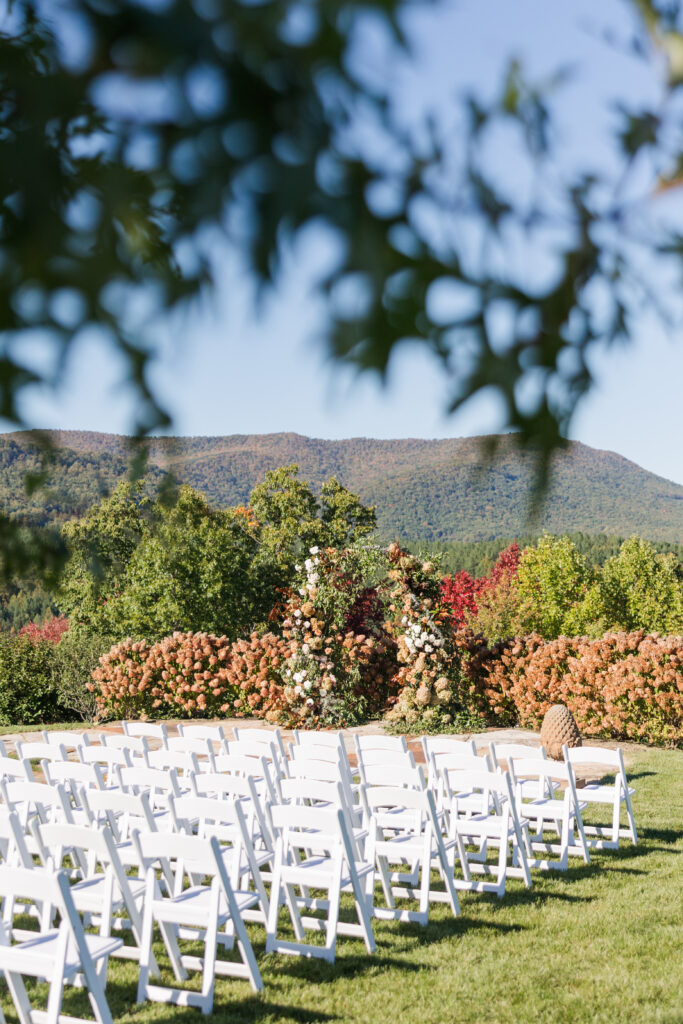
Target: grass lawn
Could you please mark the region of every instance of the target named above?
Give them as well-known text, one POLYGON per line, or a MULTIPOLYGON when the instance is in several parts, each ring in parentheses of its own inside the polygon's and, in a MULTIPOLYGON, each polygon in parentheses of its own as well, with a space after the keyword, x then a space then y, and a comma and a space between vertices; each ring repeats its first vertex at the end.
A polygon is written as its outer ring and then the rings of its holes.
MULTIPOLYGON (((433 906, 428 927, 376 921, 374 927, 379 950, 369 957, 359 939, 339 938, 335 965, 264 953, 263 929, 249 926, 266 989, 256 998, 244 981, 218 979, 213 1017, 219 1021, 306 1024, 337 1021, 436 1024, 471 1022, 478 1024, 561 1024, 681 1024, 683 1015, 683 751, 646 750, 629 764, 629 775, 637 789, 634 806, 640 842, 635 848, 625 839, 619 852, 593 853, 590 866, 576 859, 566 875, 534 872, 534 887, 528 892, 519 881, 511 881, 504 899, 460 892, 462 916, 454 921, 443 905, 433 906)), ((135 1024, 157 1021, 172 1024, 199 1024, 200 1012, 158 1004, 135 1005, 137 968, 135 964, 112 961, 107 992, 114 1019, 135 1024)), ((63 1012, 88 1015, 82 992, 69 991, 63 1012)), ((2 1003, 9 1023, 17 1018, 4 989, 2 1003)), ((172 976, 164 960, 168 983, 172 976)))

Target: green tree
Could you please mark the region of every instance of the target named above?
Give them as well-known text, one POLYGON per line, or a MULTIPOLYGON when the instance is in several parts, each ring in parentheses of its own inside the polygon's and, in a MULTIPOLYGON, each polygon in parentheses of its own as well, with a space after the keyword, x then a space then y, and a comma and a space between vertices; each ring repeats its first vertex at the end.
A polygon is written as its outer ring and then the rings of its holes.
POLYGON ((536 632, 549 640, 563 634, 572 635, 583 632, 584 624, 578 612, 584 601, 594 578, 593 570, 568 537, 556 537, 545 535, 540 538, 535 546, 528 547, 522 552, 515 586, 519 602, 519 622, 523 632, 536 632))
POLYGON ((599 581, 599 597, 603 617, 610 629, 632 630, 641 629, 654 632, 669 633, 683 633, 683 573, 680 565, 673 554, 658 553, 651 543, 635 536, 623 543, 617 555, 609 559, 603 567, 599 581))
POLYGON ((312 546, 343 548, 349 547, 375 529, 375 509, 362 504, 358 496, 346 488, 334 477, 322 484, 320 501, 307 483, 299 479, 297 464, 266 472, 264 481, 252 490, 249 501, 260 527, 260 538, 264 555, 280 566, 283 584, 290 581, 297 558, 306 555, 312 546))
POLYGON ((61 531, 69 552, 69 559, 62 577, 59 595, 59 607, 74 624, 93 625, 96 629, 102 626, 104 604, 120 592, 127 569, 134 552, 148 528, 151 511, 151 500, 143 495, 142 485, 122 483, 115 490, 112 495, 89 509, 84 518, 66 523, 61 531))

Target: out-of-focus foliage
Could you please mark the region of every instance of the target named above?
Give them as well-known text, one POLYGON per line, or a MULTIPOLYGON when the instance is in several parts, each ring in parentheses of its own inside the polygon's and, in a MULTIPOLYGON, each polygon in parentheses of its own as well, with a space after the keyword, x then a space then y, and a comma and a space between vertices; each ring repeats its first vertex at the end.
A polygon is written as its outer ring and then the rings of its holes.
MULTIPOLYGON (((499 88, 485 99, 472 94, 461 104, 459 129, 405 125, 390 96, 390 83, 365 73, 356 46, 368 25, 382 28, 399 62, 407 50, 401 27, 408 0, 247 3, 232 0, 210 3, 73 0, 14 0, 0 22, 0 416, 21 425, 21 395, 32 383, 58 383, 71 348, 90 330, 99 330, 123 359, 137 396, 137 429, 141 434, 168 423, 163 398, 148 382, 150 322, 197 294, 214 276, 210 240, 218 234, 237 244, 258 283, 273 281, 289 242, 313 222, 337 240, 338 257, 317 283, 328 300, 330 349, 335 358, 384 375, 396 346, 410 338, 431 351, 450 379, 453 410, 486 388, 498 392, 520 443, 533 444, 542 483, 554 451, 562 446, 577 403, 593 382, 587 356, 596 343, 627 339, 632 310, 651 297, 643 280, 643 252, 682 256, 683 241, 674 231, 646 222, 651 195, 680 185, 682 164, 674 98, 682 84, 678 4, 633 3, 633 52, 664 68, 663 101, 654 109, 644 103, 616 112, 615 140, 624 166, 599 176, 584 168, 556 172, 551 98, 564 76, 530 83, 517 62, 501 69, 499 88), (509 190, 486 159, 490 142, 502 129, 534 187, 509 190), (542 281, 527 278, 514 258, 521 240, 549 262, 542 281), (39 330, 52 342, 55 357, 38 365, 24 356, 22 341, 39 330), (651 188, 636 199, 626 185, 631 168, 647 159, 651 188), (443 311, 433 290, 455 297, 457 313, 443 311), (481 244, 469 245, 473 223, 481 244)), ((64 554, 53 536, 23 534, 5 519, 1 528, 7 574, 32 561, 56 571, 64 554)))

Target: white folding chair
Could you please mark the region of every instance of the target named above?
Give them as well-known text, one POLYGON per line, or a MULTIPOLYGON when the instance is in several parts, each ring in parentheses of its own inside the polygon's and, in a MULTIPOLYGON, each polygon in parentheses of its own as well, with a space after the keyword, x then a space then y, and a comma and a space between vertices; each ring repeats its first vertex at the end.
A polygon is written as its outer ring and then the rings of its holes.
MULTIPOLYGON (((146 888, 144 880, 127 876, 118 855, 113 835, 107 825, 101 828, 62 824, 40 824, 34 820, 31 827, 41 861, 46 868, 51 864, 61 869, 66 854, 76 866, 76 874, 72 876, 71 893, 76 910, 84 916, 84 927, 99 923, 99 934, 104 937, 109 936, 116 930, 130 929, 136 943, 132 946, 123 944, 111 955, 125 959, 140 960, 140 944, 142 932, 141 907, 146 888), (123 911, 127 916, 119 916, 123 911)), ((158 974, 158 968, 152 956, 149 968, 158 974)))
POLYGON ((90 737, 86 732, 82 731, 60 730, 43 730, 41 733, 42 740, 47 743, 61 745, 69 752, 76 751, 81 746, 86 746, 90 744, 90 737))
POLYGON ((615 775, 614 783, 601 782, 589 782, 580 789, 580 798, 583 804, 605 804, 612 807, 612 821, 611 826, 584 824, 584 832, 590 837, 587 841, 590 847, 598 849, 618 849, 620 837, 630 839, 633 844, 637 844, 637 834, 631 799, 635 791, 629 785, 625 770, 621 748, 586 747, 568 748, 565 744, 563 751, 565 761, 574 768, 578 765, 599 765, 615 775), (621 805, 625 806, 628 825, 625 829, 620 827, 621 805))
MULTIPOLYGON (((547 757, 545 746, 541 745, 533 746, 526 744, 510 742, 491 742, 488 747, 493 770, 505 770, 512 758, 547 757)), ((532 780, 519 780, 523 791, 527 787, 531 793, 536 794, 536 781, 532 780)), ((550 797, 554 796, 554 790, 550 790, 550 780, 545 794, 550 797)))
POLYGON ((186 723, 178 723, 178 736, 194 740, 204 740, 210 743, 214 753, 221 749, 227 738, 221 725, 210 726, 202 725, 189 725, 186 723))
POLYGON ((252 743, 260 743, 266 746, 275 745, 282 759, 286 760, 286 754, 285 747, 281 732, 279 728, 267 729, 266 728, 235 726, 233 729, 233 734, 234 740, 239 742, 246 740, 252 743))
POLYGON ((256 784, 258 793, 264 801, 280 802, 279 778, 271 769, 265 757, 261 756, 251 756, 232 754, 220 754, 215 757, 215 773, 236 775, 246 778, 252 778, 256 784))
POLYGON ((51 869, 27 869, 0 865, 0 897, 27 898, 56 908, 60 916, 60 927, 38 933, 13 945, 5 923, 0 921, 0 968, 3 972, 21 1024, 87 1024, 83 1019, 61 1014, 64 985, 82 980, 87 990, 90 1003, 98 1024, 113 1024, 104 989, 108 959, 123 944, 120 938, 86 935, 71 896, 67 873, 51 869), (24 976, 47 980, 50 985, 46 1012, 34 1009, 29 1000, 23 980, 24 976))
POLYGON ((158 827, 162 830, 170 828, 170 819, 168 811, 168 801, 169 795, 180 796, 183 792, 176 769, 118 767, 116 777, 119 789, 124 793, 138 794, 143 793, 147 796, 151 809, 158 827))
POLYGON ((92 744, 78 749, 78 755, 81 762, 85 764, 98 764, 103 772, 106 786, 114 785, 116 781, 116 770, 120 767, 130 767, 133 763, 133 759, 129 750, 112 747, 92 744))
MULTIPOLYGON (((148 832, 158 831, 159 818, 154 815, 147 793, 143 791, 135 793, 118 790, 90 790, 82 793, 82 800, 85 811, 93 828, 100 829, 108 827, 114 839, 117 855, 124 868, 135 868, 140 875, 144 874, 144 865, 140 863, 138 849, 131 839, 133 830, 148 832)), ((173 891, 173 875, 170 869, 165 878, 168 891, 173 891)), ((165 812, 169 828, 171 824, 170 814, 165 812)))
POLYGON ((67 760, 68 757, 66 749, 63 744, 53 743, 48 743, 41 741, 33 741, 29 742, 21 741, 17 741, 16 746, 17 756, 19 760, 40 761, 67 760))
POLYGON ((144 737, 149 740, 156 741, 163 747, 167 745, 168 735, 165 723, 153 723, 137 721, 122 721, 123 733, 132 737, 144 737))
POLYGON ((87 764, 73 761, 57 761, 49 762, 45 760, 41 764, 46 782, 50 786, 61 785, 66 793, 70 806, 72 819, 75 824, 86 824, 88 820, 87 815, 83 807, 82 794, 84 790, 97 789, 105 789, 106 785, 104 775, 98 763, 87 764))
POLYGON ((148 766, 147 756, 150 749, 149 740, 144 736, 135 737, 122 733, 102 733, 100 736, 100 742, 102 746, 108 747, 120 750, 125 750, 130 754, 131 762, 134 764, 139 763, 148 766))
POLYGON ((259 758, 264 758, 269 767, 271 777, 277 788, 277 781, 288 774, 288 764, 287 759, 282 757, 274 741, 268 744, 249 736, 248 731, 241 738, 229 741, 224 744, 223 749, 224 753, 235 756, 241 756, 259 758))
POLYGON ((191 774, 190 780, 193 791, 198 797, 209 797, 219 800, 227 800, 240 803, 251 839, 257 851, 267 852, 272 856, 274 845, 272 830, 263 801, 262 801, 253 778, 235 774, 207 773, 191 774))
POLYGON ((492 892, 502 899, 508 877, 520 878, 528 889, 532 883, 527 857, 528 839, 518 818, 509 774, 487 770, 488 759, 476 758, 482 767, 466 771, 467 813, 461 816, 457 805, 462 796, 457 787, 453 798, 455 805, 449 817, 450 824, 449 837, 457 841, 453 849, 459 851, 463 878, 455 878, 455 888, 477 892, 492 892), (497 864, 488 864, 487 853, 489 847, 498 848, 497 864), (477 846, 476 853, 468 853, 466 847, 473 844, 477 846), (485 879, 472 879, 472 873, 483 875, 485 879), (479 811, 473 805, 479 797, 479 811))
POLYGON ((569 856, 582 856, 587 864, 590 859, 581 813, 587 804, 579 802, 572 767, 570 763, 563 764, 544 758, 520 758, 510 757, 510 772, 519 820, 536 824, 536 835, 530 838, 531 850, 536 853, 559 854, 559 858, 529 857, 529 866, 533 868, 567 870, 569 856), (560 842, 544 840, 543 833, 547 830, 556 831, 560 842), (531 780, 534 784, 535 792, 528 784, 531 780), (552 797, 546 796, 549 790, 554 793, 552 797))
POLYGON ((433 755, 450 754, 458 756, 477 756, 477 751, 474 739, 466 740, 456 740, 449 737, 436 735, 437 736, 422 736, 421 741, 426 763, 428 764, 433 755))
POLYGON ((249 881, 253 883, 258 903, 255 909, 244 908, 242 912, 245 920, 255 920, 265 924, 267 920, 269 901, 260 867, 272 860, 271 852, 257 853, 240 802, 214 797, 200 797, 194 795, 169 799, 169 807, 174 825, 174 831, 198 836, 204 839, 214 836, 219 841, 233 889, 240 892, 249 891, 249 881))
MULTIPOLYGON (((267 928, 266 951, 320 958, 334 962, 338 934, 363 937, 368 953, 374 953, 376 949, 371 920, 372 912, 374 871, 371 863, 358 860, 353 842, 348 833, 344 813, 340 806, 334 808, 308 807, 291 804, 270 807, 276 838, 275 860, 267 928), (297 941, 278 939, 279 908, 283 901, 287 906, 297 941), (354 897, 357 923, 341 921, 339 917, 342 890, 350 890, 354 897), (305 929, 325 932, 324 946, 305 942, 305 929), (310 897, 310 889, 327 891, 327 898, 310 897), (314 917, 301 911, 326 911, 326 918, 314 917), (295 891, 297 886, 301 887, 300 895, 295 891)), ((339 793, 339 805, 344 797, 339 793)))
POLYGON ((191 751, 181 749, 172 750, 166 747, 148 752, 148 762, 150 768, 164 771, 175 770, 177 774, 177 779, 181 788, 187 788, 189 773, 201 771, 200 764, 196 755, 191 751))
MULTIPOLYGON (((211 741, 204 737, 183 735, 168 738, 167 750, 171 752, 193 754, 196 758, 201 770, 215 771, 215 756, 211 741)), ((154 760, 158 767, 159 758, 154 760)))
POLYGON ((33 781, 34 777, 30 761, 27 759, 20 760, 12 757, 4 756, 0 756, 0 779, 5 779, 9 781, 33 781))
POLYGON ((172 852, 179 866, 175 874, 175 888, 172 894, 165 896, 158 885, 157 868, 169 855, 169 838, 158 833, 141 833, 134 831, 133 836, 146 870, 146 890, 144 904, 142 954, 137 995, 137 1002, 148 1000, 196 1007, 206 1014, 212 1013, 215 975, 234 976, 248 979, 254 991, 262 990, 263 983, 241 915, 241 910, 255 905, 256 893, 235 893, 231 885, 218 840, 214 837, 206 839, 179 834, 173 836, 172 852), (176 978, 180 981, 187 979, 187 968, 203 972, 201 992, 149 984, 154 923, 159 926, 176 978), (218 932, 229 923, 233 926, 241 962, 217 960, 218 932), (179 927, 191 930, 195 940, 204 941, 204 956, 183 955, 178 944, 179 927), (210 884, 193 884, 197 877, 210 879, 210 884), (184 875, 190 879, 190 886, 184 887, 184 875))
MULTIPOLYGON (((346 764, 336 750, 332 750, 332 757, 328 760, 320 760, 307 756, 308 749, 315 749, 311 746, 294 748, 294 755, 289 763, 289 774, 291 778, 323 782, 340 783, 343 789, 346 803, 348 807, 354 809, 354 794, 351 773, 346 764)), ((356 825, 360 824, 360 807, 354 813, 354 820, 356 825)), ((280 796, 282 800, 282 786, 280 786, 280 796)))
POLYGON ((387 905, 383 907, 374 906, 374 915, 378 918, 417 922, 423 925, 428 923, 430 901, 448 902, 454 917, 461 913, 453 879, 453 864, 450 852, 457 840, 444 839, 437 818, 433 795, 430 790, 387 785, 363 786, 363 802, 369 816, 366 855, 379 872, 387 905), (445 891, 431 890, 431 868, 435 866, 444 882, 445 891), (419 910, 396 908, 395 897, 419 900, 419 910), (391 871, 391 865, 409 866, 409 871, 391 871))

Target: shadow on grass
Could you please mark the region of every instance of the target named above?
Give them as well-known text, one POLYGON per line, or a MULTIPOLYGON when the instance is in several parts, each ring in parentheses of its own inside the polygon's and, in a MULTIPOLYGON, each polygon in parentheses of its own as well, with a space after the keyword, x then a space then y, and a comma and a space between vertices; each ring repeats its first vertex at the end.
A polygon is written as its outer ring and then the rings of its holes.
MULTIPOLYGON (((256 1024, 265 1019, 283 1024, 319 1024, 340 1019, 338 1015, 318 1009, 312 1010, 299 1006, 272 1001, 266 997, 251 994, 243 998, 224 1002, 220 997, 216 998, 211 1016, 211 1020, 228 1021, 232 1024, 256 1024)), ((153 1018, 154 1024, 195 1024, 205 1018, 195 1008, 168 1007, 168 1013, 163 1012, 162 1004, 155 1004, 156 1011, 153 1018)), ((115 1014, 115 1019, 139 1019, 140 1010, 150 1009, 149 1003, 143 1007, 128 1000, 124 1002, 124 992, 116 993, 116 985, 110 983, 107 988, 110 1003, 115 1005, 120 997, 119 1007, 124 1004, 126 1009, 115 1014)))

